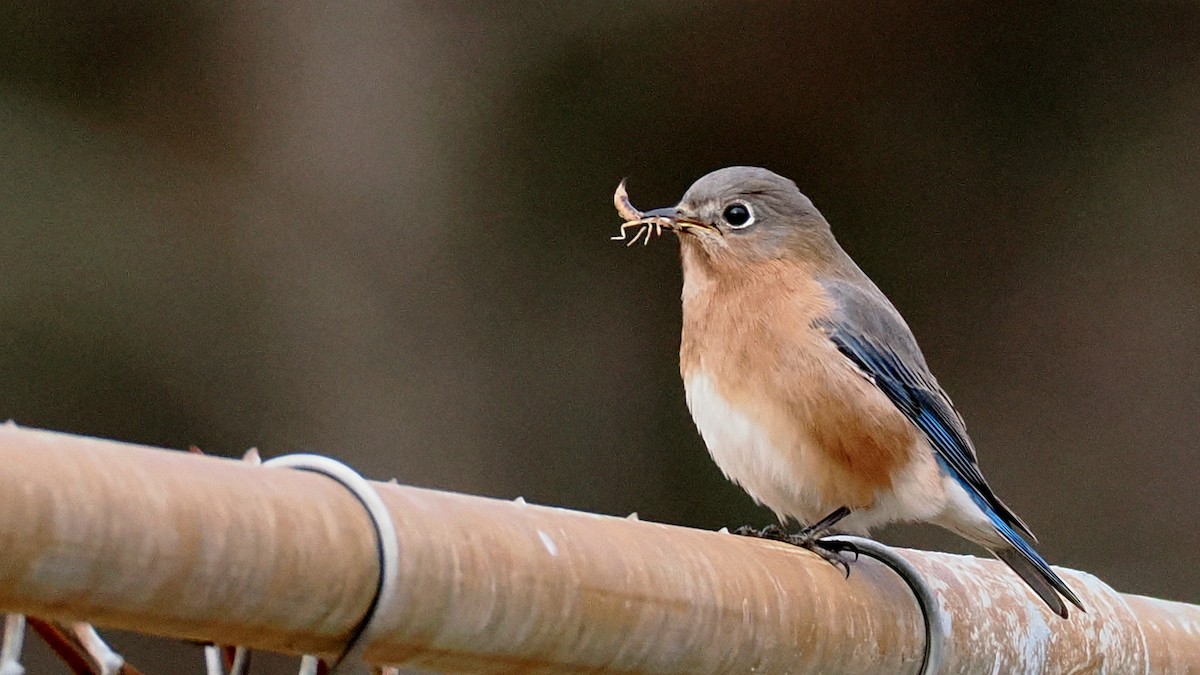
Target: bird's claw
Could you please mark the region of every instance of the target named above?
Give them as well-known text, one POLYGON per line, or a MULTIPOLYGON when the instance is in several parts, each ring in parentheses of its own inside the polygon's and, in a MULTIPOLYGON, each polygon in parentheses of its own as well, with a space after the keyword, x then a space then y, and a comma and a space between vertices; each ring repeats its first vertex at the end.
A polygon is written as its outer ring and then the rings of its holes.
POLYGON ((790 535, 779 524, 770 524, 760 529, 747 525, 742 526, 734 530, 734 534, 742 536, 787 542, 790 535))
POLYGON ((789 533, 779 525, 771 524, 760 529, 749 526, 742 526, 733 531, 736 535, 779 541, 811 551, 836 568, 841 568, 848 579, 850 572, 850 562, 858 562, 859 550, 853 543, 834 539, 823 539, 829 533, 827 528, 805 528, 795 534, 789 533), (853 559, 848 558, 847 554, 853 554, 853 559))
POLYGON ((850 574, 850 562, 857 562, 859 557, 859 549, 852 543, 838 540, 809 537, 802 534, 796 536, 799 540, 793 544, 811 551, 836 568, 841 567, 847 580, 850 574), (853 554, 853 560, 849 559, 848 554, 853 554))

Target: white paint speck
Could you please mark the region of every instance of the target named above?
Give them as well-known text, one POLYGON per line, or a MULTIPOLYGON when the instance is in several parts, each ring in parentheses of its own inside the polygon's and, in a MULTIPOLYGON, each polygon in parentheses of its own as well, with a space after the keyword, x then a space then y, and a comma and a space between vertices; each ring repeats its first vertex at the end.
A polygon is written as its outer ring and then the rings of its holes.
POLYGON ((552 557, 557 555, 557 547, 553 540, 544 532, 538 529, 538 535, 546 549, 552 557))

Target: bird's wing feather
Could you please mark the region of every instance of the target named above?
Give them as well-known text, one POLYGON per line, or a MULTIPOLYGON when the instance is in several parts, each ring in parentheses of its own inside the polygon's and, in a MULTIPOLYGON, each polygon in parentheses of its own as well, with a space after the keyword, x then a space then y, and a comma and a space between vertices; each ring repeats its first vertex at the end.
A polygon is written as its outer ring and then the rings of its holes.
POLYGON ((823 284, 836 306, 835 315, 819 323, 840 352, 859 368, 927 438, 941 467, 962 486, 991 522, 1006 543, 990 547, 995 555, 1011 567, 1057 615, 1067 618, 1067 610, 1062 597, 1083 610, 1080 600, 1021 535, 1036 540, 1026 525, 993 493, 980 472, 974 451, 961 418, 930 372, 907 325, 883 294, 863 277, 864 282, 857 285, 839 281, 823 284))
POLYGON ((831 281, 823 284, 837 308, 834 316, 819 322, 839 351, 870 377, 875 384, 928 439, 941 465, 983 506, 989 507, 1004 522, 1032 539, 1036 539, 1025 523, 995 495, 980 471, 973 446, 967 435, 964 422, 930 372, 910 330, 893 306, 873 285, 864 290, 862 286, 840 281, 831 281))

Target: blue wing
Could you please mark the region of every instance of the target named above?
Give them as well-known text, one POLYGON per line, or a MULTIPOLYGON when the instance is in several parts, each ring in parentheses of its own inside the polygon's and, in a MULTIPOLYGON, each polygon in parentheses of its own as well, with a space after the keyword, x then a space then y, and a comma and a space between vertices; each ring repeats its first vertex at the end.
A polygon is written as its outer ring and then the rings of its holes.
POLYGON ((985 511, 993 511, 1011 527, 1032 539, 1036 539, 1025 523, 995 495, 979 470, 975 454, 960 418, 945 395, 938 387, 913 371, 890 350, 861 335, 855 335, 838 326, 834 326, 828 335, 842 353, 873 379, 875 384, 928 439, 944 469, 959 482, 985 511))
POLYGON ((1024 538, 1037 540, 1024 522, 996 496, 980 472, 974 450, 962 420, 929 371, 909 329, 889 302, 872 285, 868 289, 834 281, 826 286, 839 305, 836 317, 819 324, 843 355, 855 364, 927 438, 942 469, 958 483, 988 518, 1009 546, 993 552, 1014 570, 1060 616, 1066 617, 1066 609, 1059 594, 1081 608, 1079 600, 1024 538))

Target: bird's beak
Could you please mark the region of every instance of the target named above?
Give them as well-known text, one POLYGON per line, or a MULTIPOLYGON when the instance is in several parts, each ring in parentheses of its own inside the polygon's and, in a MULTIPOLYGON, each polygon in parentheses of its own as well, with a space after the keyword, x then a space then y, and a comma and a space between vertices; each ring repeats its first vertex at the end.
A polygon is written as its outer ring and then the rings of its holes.
POLYGON ((663 228, 679 232, 689 232, 697 229, 718 232, 720 231, 708 224, 683 215, 676 207, 666 207, 647 211, 641 214, 643 220, 656 220, 661 223, 663 228))

